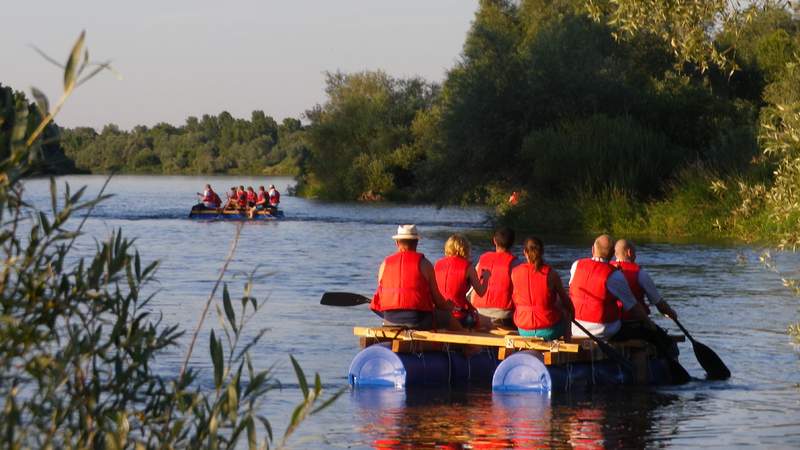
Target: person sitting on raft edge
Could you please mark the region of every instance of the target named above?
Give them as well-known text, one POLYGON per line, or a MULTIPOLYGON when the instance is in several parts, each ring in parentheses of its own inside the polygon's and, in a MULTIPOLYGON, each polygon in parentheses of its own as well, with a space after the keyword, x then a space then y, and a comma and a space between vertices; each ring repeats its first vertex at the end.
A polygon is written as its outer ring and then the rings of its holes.
MULTIPOLYGON (((650 309, 645 301, 645 295, 650 304, 656 307, 661 314, 671 318, 677 318, 677 314, 660 295, 650 275, 636 263, 636 249, 633 242, 621 238, 615 245, 615 261, 611 263, 623 274, 635 298, 649 317, 650 309)), ((665 330, 654 324, 654 328, 644 327, 627 312, 621 310, 622 326, 620 332, 616 335, 616 339, 633 339, 637 338, 646 340, 655 344, 658 349, 674 357, 678 356, 679 352, 677 345, 669 336, 665 330)), ((617 305, 622 308, 621 302, 617 305)))
POLYGON ((513 316, 514 308, 512 300, 511 270, 520 262, 510 251, 515 239, 514 231, 507 227, 500 227, 494 232, 492 240, 496 250, 484 253, 479 259, 476 269, 479 274, 486 270, 490 271, 490 276, 487 291, 482 295, 472 294, 471 303, 478 309, 480 321, 479 329, 486 330, 496 327, 514 329, 513 316))
MULTIPOLYGON (((619 332, 622 324, 620 309, 617 305, 617 299, 621 302, 623 311, 627 311, 632 320, 640 320, 644 327, 656 327, 648 317, 642 305, 637 302, 623 274, 609 263, 613 252, 613 239, 605 234, 597 237, 593 244, 591 258, 586 258, 575 261, 570 270, 569 294, 575 310, 575 319, 593 335, 608 339, 619 332)), ((574 337, 588 337, 573 324, 572 333, 574 337)))
POLYGON ((521 336, 532 337, 539 337, 545 340, 552 340, 570 336, 570 323, 574 313, 571 301, 564 288, 560 277, 557 272, 544 262, 544 247, 542 241, 536 237, 527 237, 523 244, 523 251, 526 261, 513 268, 511 273, 512 289, 512 298, 514 305, 514 322, 521 336))
POLYGON ((223 209, 236 209, 237 205, 238 193, 237 189, 234 185, 227 194, 227 199, 223 209))
POLYGON ((440 292, 446 300, 454 305, 451 315, 450 329, 471 329, 477 325, 478 317, 477 311, 467 300, 467 293, 470 287, 479 295, 483 295, 488 287, 488 280, 491 273, 485 269, 479 278, 475 269, 470 262, 470 241, 461 234, 453 234, 446 241, 444 247, 444 257, 436 262, 434 269, 437 285, 440 292))
POLYGON ((203 207, 207 209, 215 209, 219 208, 221 204, 221 200, 217 193, 213 190, 210 184, 206 184, 203 193, 197 193, 197 195, 201 197, 201 202, 195 207, 203 207))
POLYGON ((268 199, 270 207, 274 209, 277 209, 280 202, 280 193, 273 184, 270 184, 268 192, 268 199))
POLYGON ((398 225, 397 232, 392 238, 395 242, 397 252, 385 258, 380 267, 378 274, 378 286, 369 307, 378 315, 383 318, 384 326, 400 326, 420 330, 432 329, 439 324, 446 325, 453 305, 442 297, 437 286, 433 266, 422 253, 416 251, 420 237, 417 227, 412 224, 398 225), (445 312, 437 315, 438 310, 445 312))

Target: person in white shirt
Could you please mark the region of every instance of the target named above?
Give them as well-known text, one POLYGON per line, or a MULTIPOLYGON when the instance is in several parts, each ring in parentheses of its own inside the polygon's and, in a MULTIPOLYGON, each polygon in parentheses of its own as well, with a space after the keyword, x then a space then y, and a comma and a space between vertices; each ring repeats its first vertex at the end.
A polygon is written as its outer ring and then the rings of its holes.
MULTIPOLYGON (((625 277, 634 296, 644 307, 649 315, 649 309, 648 304, 657 308, 660 313, 671 318, 677 318, 677 314, 661 296, 648 272, 643 268, 636 264, 636 249, 633 242, 623 239, 619 239, 615 245, 615 260, 612 264, 620 270, 625 277), (643 302, 645 297, 647 298, 647 303, 643 302)), ((624 313, 623 320, 626 320, 624 313)))
MULTIPOLYGON (((612 238, 608 235, 600 235, 594 242, 592 249, 592 257, 578 260, 571 266, 569 294, 575 310, 575 320, 597 337, 609 338, 618 333, 622 325, 620 308, 633 320, 637 320, 648 327, 654 327, 642 305, 636 300, 622 272, 613 267, 610 262, 614 247, 612 238), (618 299, 622 307, 618 306, 618 299)), ((587 336, 573 324, 572 333, 574 337, 587 336)))
MULTIPOLYGON (((652 279, 647 272, 636 263, 636 250, 633 242, 621 239, 615 243, 615 252, 616 260, 612 263, 625 278, 636 300, 649 315, 650 311, 648 304, 655 306, 660 313, 672 318, 677 318, 677 314, 660 295, 652 279), (648 303, 644 302, 646 296, 648 303)), ((653 343, 662 352, 674 357, 679 354, 677 346, 665 330, 655 325, 651 326, 644 324, 632 317, 626 312, 622 312, 621 317, 623 325, 621 331, 616 337, 622 339, 643 339, 653 343)))

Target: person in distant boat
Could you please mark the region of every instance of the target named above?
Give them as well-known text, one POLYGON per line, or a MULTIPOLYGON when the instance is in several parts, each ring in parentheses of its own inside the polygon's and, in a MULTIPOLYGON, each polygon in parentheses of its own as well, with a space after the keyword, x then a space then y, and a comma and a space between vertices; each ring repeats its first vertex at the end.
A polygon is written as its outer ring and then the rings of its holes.
POLYGON ((526 261, 514 267, 511 273, 512 289, 512 300, 514 304, 514 322, 521 336, 539 337, 545 340, 553 340, 563 337, 569 337, 571 319, 574 314, 571 302, 563 286, 560 276, 543 261, 544 249, 542 241, 536 237, 527 237, 523 244, 523 251, 526 261))
MULTIPOLYGON (((576 321, 594 335, 599 337, 610 338, 619 332, 622 324, 620 308, 633 319, 642 321, 643 326, 651 328, 655 326, 650 320, 641 304, 637 302, 622 272, 610 264, 610 259, 613 253, 613 242, 610 236, 605 234, 597 237, 593 244, 591 257, 578 260, 573 263, 570 272, 569 294, 574 308, 576 321), (622 308, 617 306, 617 300, 621 302, 622 308)), ((580 329, 573 325, 572 336, 587 337, 580 329)))
POLYGON ((480 278, 470 262, 470 244, 466 237, 459 234, 453 234, 446 241, 444 247, 444 258, 437 261, 434 267, 435 276, 438 288, 443 297, 454 305, 451 315, 452 319, 449 329, 465 328, 470 329, 477 325, 478 316, 477 311, 467 300, 467 292, 471 288, 480 295, 484 294, 488 286, 488 281, 490 274, 489 270, 484 270, 480 278))
POLYGON ((490 275, 487 291, 482 296, 476 292, 472 295, 471 302, 477 309, 480 315, 480 328, 487 329, 495 327, 514 328, 511 277, 511 269, 520 262, 510 251, 513 245, 515 236, 514 231, 507 227, 500 227, 494 233, 492 240, 496 250, 484 253, 479 259, 476 270, 479 274, 488 269, 490 275))
POLYGON ((257 194, 256 201, 253 207, 249 211, 249 217, 253 218, 257 210, 258 211, 264 210, 268 208, 268 195, 263 185, 259 186, 259 190, 257 194))
POLYGON ((377 288, 369 307, 382 318, 385 326, 400 326, 415 329, 432 329, 440 323, 446 324, 453 305, 442 297, 437 286, 433 265, 427 260, 423 254, 416 251, 420 237, 416 226, 412 224, 398 226, 397 233, 392 238, 395 242, 397 252, 385 258, 379 269, 377 288), (440 309, 443 313, 437 314, 440 309))
MULTIPOLYGON (((636 300, 642 307, 646 314, 650 315, 650 309, 645 300, 646 295, 649 304, 655 306, 660 313, 674 319, 677 318, 677 314, 671 307, 660 295, 650 275, 636 263, 636 249, 634 243, 624 239, 619 239, 615 245, 615 253, 616 261, 611 263, 623 274, 636 300)), ((668 333, 657 325, 653 328, 642 326, 641 322, 632 317, 627 311, 623 311, 621 302, 617 302, 621 310, 622 328, 615 338, 622 339, 640 338, 654 343, 659 349, 668 353, 673 356, 677 356, 678 352, 676 343, 669 337, 668 333)))
POLYGON ((237 189, 234 185, 226 195, 227 197, 224 209, 236 209, 238 200, 238 193, 237 189))
POLYGON ((269 198, 269 205, 273 208, 277 208, 280 202, 280 195, 279 191, 275 188, 275 186, 271 184, 269 187, 269 192, 268 190, 269 198))
POLYGON ((243 185, 240 185, 237 191, 237 207, 242 210, 246 209, 247 205, 247 193, 243 185))
POLYGON ((247 207, 250 208, 254 208, 256 204, 257 200, 257 195, 252 186, 248 186, 247 189, 246 193, 247 207))
POLYGON ((203 193, 197 193, 197 195, 201 197, 201 202, 202 206, 208 209, 215 209, 219 208, 221 204, 221 200, 217 193, 211 188, 210 184, 206 184, 203 193))

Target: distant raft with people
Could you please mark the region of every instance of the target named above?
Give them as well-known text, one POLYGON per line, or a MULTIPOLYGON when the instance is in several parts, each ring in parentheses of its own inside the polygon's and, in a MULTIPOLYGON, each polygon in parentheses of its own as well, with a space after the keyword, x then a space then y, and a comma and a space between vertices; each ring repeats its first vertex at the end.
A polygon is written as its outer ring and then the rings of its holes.
POLYGON ((276 208, 268 208, 251 212, 249 210, 216 208, 194 207, 189 214, 189 219, 220 220, 274 220, 284 218, 284 212, 276 208))

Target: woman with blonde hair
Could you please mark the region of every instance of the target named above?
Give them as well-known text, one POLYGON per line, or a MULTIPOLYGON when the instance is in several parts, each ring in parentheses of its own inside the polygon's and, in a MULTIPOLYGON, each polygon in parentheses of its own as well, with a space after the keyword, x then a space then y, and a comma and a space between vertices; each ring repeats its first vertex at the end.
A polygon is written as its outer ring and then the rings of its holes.
POLYGON ((516 266, 511 272, 512 292, 512 299, 515 308, 513 320, 521 336, 541 337, 546 340, 553 340, 566 335, 569 329, 568 325, 574 313, 570 299, 565 290, 558 274, 543 262, 544 248, 541 239, 534 237, 529 237, 524 240, 523 250, 526 261, 516 266))
POLYGON ((470 244, 465 236, 458 234, 453 234, 447 239, 444 248, 445 257, 436 262, 434 269, 437 285, 443 297, 448 301, 454 304, 454 308, 451 313, 451 317, 457 321, 462 328, 473 328, 477 321, 477 311, 467 300, 467 293, 471 287, 479 295, 483 295, 488 287, 489 270, 484 270, 479 279, 474 266, 470 263, 470 244))

